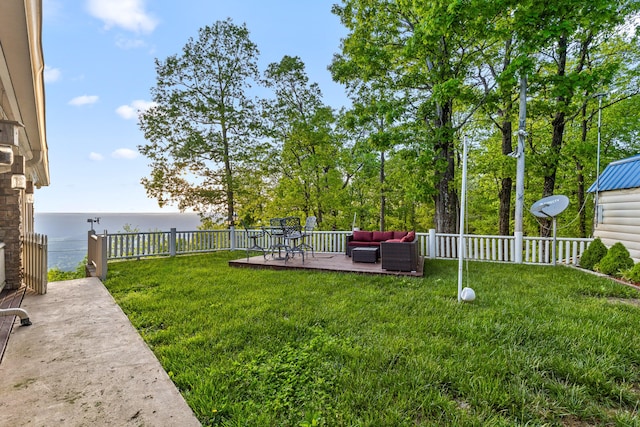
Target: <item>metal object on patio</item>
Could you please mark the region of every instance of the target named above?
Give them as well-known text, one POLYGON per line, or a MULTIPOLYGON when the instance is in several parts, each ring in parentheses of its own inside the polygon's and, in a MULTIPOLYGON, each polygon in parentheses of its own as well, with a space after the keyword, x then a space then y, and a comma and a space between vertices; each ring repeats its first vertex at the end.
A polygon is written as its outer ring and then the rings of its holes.
POLYGON ((301 238, 301 242, 299 246, 301 248, 305 248, 310 249, 313 257, 315 257, 314 250, 313 246, 307 242, 312 241, 313 231, 317 225, 317 221, 315 216, 309 216, 306 220, 302 231, 301 238))
POLYGON ((251 246, 247 245, 247 250, 246 248, 247 256, 247 260, 249 259, 249 255, 251 251, 258 250, 262 252, 265 259, 266 259, 266 251, 258 242, 264 239, 265 233, 264 227, 260 231, 254 230, 250 230, 248 224, 243 220, 241 220, 241 225, 245 230, 247 241, 251 240, 251 246))
POLYGON ((302 229, 301 222, 299 217, 284 217, 281 221, 287 253, 287 257, 286 261, 289 257, 293 257, 297 253, 301 254, 303 265, 304 263, 304 251, 299 243, 302 238, 302 229))
POLYGON ((20 322, 21 326, 27 326, 32 325, 32 322, 30 321, 28 313, 24 309, 18 308, 9 308, 5 309, 0 309, 0 316, 17 316, 20 318, 20 322))
POLYGON ((285 233, 282 224, 283 218, 271 218, 269 229, 263 228, 263 230, 269 237, 270 243, 268 249, 273 259, 280 260, 288 260, 288 255, 287 246, 284 241, 285 233), (275 255, 276 251, 279 252, 277 256, 275 255), (284 250, 284 256, 282 253, 284 250))

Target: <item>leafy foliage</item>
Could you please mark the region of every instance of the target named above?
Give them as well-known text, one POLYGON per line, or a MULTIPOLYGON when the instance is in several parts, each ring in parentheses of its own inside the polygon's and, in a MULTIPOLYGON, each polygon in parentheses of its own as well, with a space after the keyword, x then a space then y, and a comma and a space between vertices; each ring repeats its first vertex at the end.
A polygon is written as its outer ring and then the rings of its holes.
POLYGON ((636 284, 640 284, 640 262, 634 265, 631 269, 624 271, 621 272, 621 277, 624 279, 636 284))
MULTIPOLYGON (((151 92, 156 106, 140 115, 139 124, 149 142, 137 148, 151 160, 151 176, 142 180, 148 195, 156 198, 161 206, 175 201, 181 210, 193 208, 202 213, 216 211, 224 218, 233 218, 236 192, 241 181, 246 192, 254 186, 238 179, 240 172, 247 173, 263 153, 256 132, 258 117, 253 103, 245 92, 258 77, 257 62, 258 48, 251 42, 246 26, 236 26, 228 19, 200 29, 198 40, 191 39, 184 47, 181 55, 173 55, 162 61, 156 60, 157 83, 151 92)), ((243 179, 254 175, 246 173, 243 179)))
POLYGON ((590 244, 580 257, 580 261, 579 263, 580 267, 591 270, 593 270, 595 265, 600 262, 603 257, 607 254, 607 248, 602 242, 600 238, 595 238, 590 244))
POLYGON ((86 271, 87 257, 85 257, 76 267, 74 271, 63 271, 56 267, 48 270, 47 274, 47 278, 48 282, 62 281, 69 280, 78 279, 86 277, 86 271))
MULTIPOLYGON (((301 58, 288 55, 266 67, 260 79, 257 46, 250 41, 248 29, 226 20, 201 29, 196 40, 190 39, 181 53, 156 62, 157 84, 152 93, 156 106, 139 117, 148 143, 138 148, 150 160, 151 174, 142 180, 149 196, 156 198, 160 205, 176 203, 180 209, 194 209, 220 222, 236 214, 252 223, 283 215, 318 216, 319 229, 349 228, 355 214, 360 228, 406 228, 457 232, 458 198, 461 137, 470 136, 468 211, 469 230, 485 234, 509 234, 513 228, 515 166, 512 136, 517 124, 519 76, 527 75, 525 206, 550 193, 571 195, 571 204, 563 216, 569 224, 559 228, 569 235, 588 236, 594 209, 586 190, 600 165, 638 152, 637 113, 640 102, 640 43, 631 26, 640 4, 637 0, 569 0, 556 4, 500 0, 390 2, 385 0, 345 0, 332 8, 348 32, 329 67, 335 81, 344 84, 353 106, 337 111, 323 101, 321 87, 309 81, 301 58), (248 96, 254 85, 263 85, 274 94, 255 101, 248 96)), ((550 223, 524 215, 524 234, 550 234, 550 223)))
POLYGON ((608 250, 606 255, 596 264, 595 269, 604 274, 620 277, 622 271, 628 270, 634 266, 634 262, 631 258, 629 253, 622 243, 617 242, 608 250))

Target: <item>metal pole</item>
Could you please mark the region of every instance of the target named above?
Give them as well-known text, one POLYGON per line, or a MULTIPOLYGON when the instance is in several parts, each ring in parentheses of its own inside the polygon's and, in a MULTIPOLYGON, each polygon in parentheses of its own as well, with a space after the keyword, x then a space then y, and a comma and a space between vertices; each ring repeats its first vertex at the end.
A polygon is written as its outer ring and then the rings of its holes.
POLYGON ((596 95, 599 99, 598 114, 597 137, 597 159, 596 182, 595 194, 594 219, 594 229, 598 222, 598 214, 599 192, 600 161, 601 139, 601 120, 602 102, 602 98, 607 94, 603 93, 600 93, 596 95))
POLYGON ((557 225, 556 221, 556 217, 555 216, 552 218, 553 230, 552 253, 553 260, 552 263, 553 266, 556 266, 556 257, 557 259, 556 250, 556 240, 557 242, 556 236, 556 232, 557 230, 556 225, 557 225))
POLYGON ((463 139, 463 158, 462 181, 462 186, 460 207, 459 236, 459 245, 458 254, 459 258, 458 269, 458 302, 462 301, 461 300, 463 272, 463 267, 465 244, 464 240, 465 214, 466 195, 467 173, 467 141, 465 136, 463 139))
POLYGON ((526 93, 527 85, 526 74, 522 72, 520 78, 520 95, 519 118, 518 143, 516 154, 517 158, 516 189, 515 212, 515 225, 514 229, 515 245, 515 252, 514 261, 517 263, 522 263, 523 242, 523 222, 524 200, 525 157, 526 120, 526 93))

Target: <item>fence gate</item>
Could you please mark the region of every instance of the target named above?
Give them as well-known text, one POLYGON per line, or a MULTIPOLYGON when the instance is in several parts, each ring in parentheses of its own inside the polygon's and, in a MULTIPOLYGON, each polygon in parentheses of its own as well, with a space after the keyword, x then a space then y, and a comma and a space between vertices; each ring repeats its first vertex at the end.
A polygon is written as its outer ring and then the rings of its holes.
POLYGON ((47 275, 48 249, 47 236, 35 233, 28 233, 24 234, 23 247, 24 281, 28 288, 39 294, 45 294, 47 290, 48 277, 47 275))

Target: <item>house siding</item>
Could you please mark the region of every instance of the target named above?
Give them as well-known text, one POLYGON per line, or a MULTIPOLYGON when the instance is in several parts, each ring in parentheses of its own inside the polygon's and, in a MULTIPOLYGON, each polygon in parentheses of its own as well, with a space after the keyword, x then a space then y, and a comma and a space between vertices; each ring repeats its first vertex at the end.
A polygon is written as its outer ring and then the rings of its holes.
POLYGON ((634 188, 611 191, 604 191, 599 194, 599 203, 602 214, 601 220, 594 229, 594 237, 600 238, 605 245, 609 247, 618 242, 622 243, 629 252, 635 263, 640 262, 640 188, 634 188))

